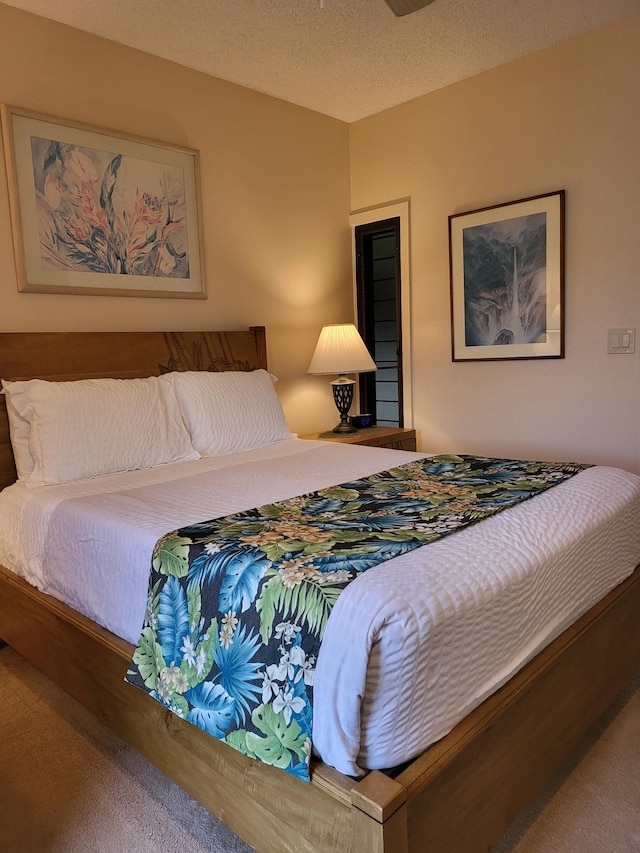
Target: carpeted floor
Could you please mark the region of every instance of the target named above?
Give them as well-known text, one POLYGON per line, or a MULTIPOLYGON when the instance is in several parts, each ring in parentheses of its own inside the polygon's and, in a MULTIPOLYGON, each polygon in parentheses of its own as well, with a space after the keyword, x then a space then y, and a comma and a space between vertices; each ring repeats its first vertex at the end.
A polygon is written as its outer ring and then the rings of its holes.
MULTIPOLYGON (((73 700, 7 647, 0 649, 0 850, 4 853, 149 853, 179 851, 183 853, 247 853, 251 849, 73 700)), ((588 742, 492 850, 498 853, 639 853, 640 844, 640 681, 638 676, 605 719, 598 724, 588 742)))
POLYGON ((136 853, 205 853, 248 853, 251 849, 80 705, 9 648, 0 649, 0 852, 5 853, 136 853))

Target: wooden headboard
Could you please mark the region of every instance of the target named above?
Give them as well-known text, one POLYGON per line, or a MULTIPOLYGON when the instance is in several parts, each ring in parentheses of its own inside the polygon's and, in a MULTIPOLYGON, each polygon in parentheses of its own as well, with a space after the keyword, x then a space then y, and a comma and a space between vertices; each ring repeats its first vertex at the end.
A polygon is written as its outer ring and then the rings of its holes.
MULTIPOLYGON (((0 379, 14 380, 37 378, 56 381, 102 377, 125 378, 141 378, 178 370, 209 370, 214 371, 267 369, 265 327, 252 327, 242 331, 184 332, 86 332, 0 333, 0 379)), ((0 393, 0 489, 16 480, 16 472, 10 440, 5 398, 0 393)))

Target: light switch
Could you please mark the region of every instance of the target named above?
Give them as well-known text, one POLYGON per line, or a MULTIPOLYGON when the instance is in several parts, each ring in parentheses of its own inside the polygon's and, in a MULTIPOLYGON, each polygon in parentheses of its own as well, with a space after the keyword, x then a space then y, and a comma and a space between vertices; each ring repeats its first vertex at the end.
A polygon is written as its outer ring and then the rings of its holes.
POLYGON ((609 354, 633 354, 635 351, 635 343, 636 329, 633 327, 627 327, 625 328, 616 328, 608 330, 608 348, 607 350, 609 354))

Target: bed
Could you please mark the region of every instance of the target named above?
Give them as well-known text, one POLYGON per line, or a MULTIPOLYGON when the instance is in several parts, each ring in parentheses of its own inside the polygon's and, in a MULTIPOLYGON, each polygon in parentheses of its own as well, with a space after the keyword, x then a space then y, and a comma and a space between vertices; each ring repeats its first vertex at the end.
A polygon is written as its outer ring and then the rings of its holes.
MULTIPOLYGON (((482 850, 497 838, 640 666, 640 638, 636 620, 640 599, 640 573, 637 568, 428 750, 393 770, 372 770, 357 779, 317 760, 308 785, 245 757, 181 720, 123 681, 134 646, 58 600, 43 594, 8 568, 0 568, 0 636, 78 699, 256 849, 267 851, 352 851, 358 853, 433 850, 482 850)), ((17 333, 0 335, 0 361, 3 379, 71 379, 105 376, 123 378, 145 377, 175 370, 248 370, 266 367, 265 329, 257 328, 242 332, 196 333, 17 333)), ((0 476, 3 487, 16 478, 5 412, 0 412, 0 476)))

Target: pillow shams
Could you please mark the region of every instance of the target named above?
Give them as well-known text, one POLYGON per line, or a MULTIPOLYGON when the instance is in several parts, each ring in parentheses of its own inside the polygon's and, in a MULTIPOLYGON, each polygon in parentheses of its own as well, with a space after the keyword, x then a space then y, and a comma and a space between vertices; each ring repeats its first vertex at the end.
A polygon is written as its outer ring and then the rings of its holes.
POLYGON ((156 376, 145 379, 92 379, 62 382, 52 382, 36 379, 2 384, 16 414, 30 425, 28 443, 33 462, 33 470, 26 477, 27 485, 62 483, 107 474, 198 458, 198 454, 192 446, 171 387, 156 376))
POLYGON ((274 387, 271 375, 263 369, 249 372, 234 371, 220 372, 195 371, 175 372, 162 378, 172 382, 194 448, 204 456, 221 455, 261 447, 291 437, 279 399, 274 387))

